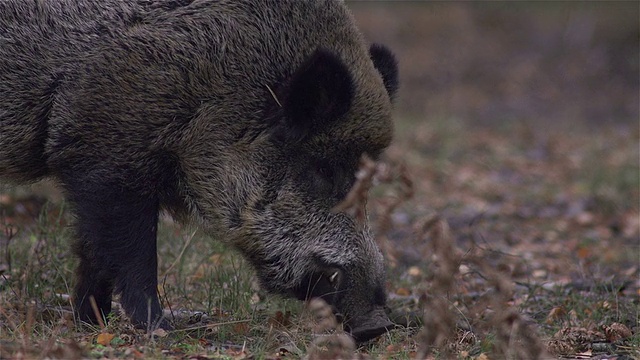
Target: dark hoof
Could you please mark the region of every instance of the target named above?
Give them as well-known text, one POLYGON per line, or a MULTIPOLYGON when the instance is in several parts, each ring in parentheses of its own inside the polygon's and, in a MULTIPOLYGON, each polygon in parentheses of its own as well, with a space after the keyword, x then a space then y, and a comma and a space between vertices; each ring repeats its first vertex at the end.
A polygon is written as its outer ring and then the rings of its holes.
POLYGON ((377 337, 395 328, 395 324, 390 321, 383 309, 376 309, 368 314, 351 319, 347 325, 351 335, 357 343, 361 343, 377 337))
POLYGON ((151 323, 150 325, 145 322, 133 322, 135 329, 145 330, 150 333, 151 333, 158 329, 162 329, 168 331, 174 330, 168 319, 162 317, 157 320, 151 323))
POLYGON ((165 318, 164 317, 154 324, 153 330, 158 329, 162 329, 168 331, 170 331, 174 329, 170 322, 165 318))

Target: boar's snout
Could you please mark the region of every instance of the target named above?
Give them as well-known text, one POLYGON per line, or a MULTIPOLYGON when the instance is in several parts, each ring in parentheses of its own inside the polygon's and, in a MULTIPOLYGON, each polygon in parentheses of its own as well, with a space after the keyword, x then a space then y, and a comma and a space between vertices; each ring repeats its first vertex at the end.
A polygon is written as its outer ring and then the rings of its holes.
POLYGON ((348 330, 356 342, 363 342, 377 337, 394 328, 395 326, 388 317, 383 307, 376 307, 368 313, 349 319, 345 324, 346 329, 348 330))
POLYGON ((365 268, 356 267, 359 270, 345 271, 335 267, 323 266, 322 269, 309 275, 294 292, 299 299, 321 298, 332 306, 334 313, 343 314, 345 330, 349 332, 356 342, 363 342, 379 336, 395 327, 394 323, 390 320, 384 309, 386 295, 378 281, 366 286, 367 281, 363 278, 361 273, 365 273, 365 268), (355 277, 361 281, 353 281, 355 277))

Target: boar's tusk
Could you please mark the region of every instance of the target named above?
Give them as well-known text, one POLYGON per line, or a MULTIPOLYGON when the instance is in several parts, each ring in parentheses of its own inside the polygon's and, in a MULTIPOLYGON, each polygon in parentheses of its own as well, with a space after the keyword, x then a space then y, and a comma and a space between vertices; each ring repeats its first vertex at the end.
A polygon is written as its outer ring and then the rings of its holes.
POLYGON ((329 281, 332 283, 334 283, 337 277, 338 273, 338 271, 336 271, 329 277, 329 281))

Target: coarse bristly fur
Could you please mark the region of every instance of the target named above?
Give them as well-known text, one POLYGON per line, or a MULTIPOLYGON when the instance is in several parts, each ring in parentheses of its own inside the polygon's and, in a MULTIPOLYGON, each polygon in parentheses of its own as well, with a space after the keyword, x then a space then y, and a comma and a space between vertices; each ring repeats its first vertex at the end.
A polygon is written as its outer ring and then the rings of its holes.
POLYGON ((104 316, 110 311, 112 293, 119 294, 124 309, 136 325, 148 325, 148 313, 155 324, 166 328, 156 292, 157 280, 156 234, 159 210, 166 209, 181 221, 194 223, 236 247, 252 263, 265 289, 302 299, 321 296, 347 317, 347 324, 360 341, 378 335, 391 325, 382 311, 385 302, 383 258, 368 230, 346 214, 330 211, 350 190, 361 154, 377 157, 392 139, 391 100, 397 88, 397 68, 392 53, 381 45, 368 46, 355 26, 353 19, 342 1, 178 0, 77 0, 33 1, 7 0, 0 5, 0 178, 11 183, 29 182, 45 177, 55 178, 64 189, 77 217, 77 255, 80 259, 75 296, 76 311, 82 321, 96 321, 88 299, 93 296, 104 316))

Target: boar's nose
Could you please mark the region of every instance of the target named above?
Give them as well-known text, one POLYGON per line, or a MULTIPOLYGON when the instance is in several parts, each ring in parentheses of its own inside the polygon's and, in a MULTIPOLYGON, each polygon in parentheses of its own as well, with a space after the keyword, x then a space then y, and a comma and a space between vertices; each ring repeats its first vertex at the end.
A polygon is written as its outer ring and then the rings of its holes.
POLYGON ((395 326, 390 320, 382 307, 376 307, 368 313, 349 319, 345 324, 355 341, 359 343, 375 338, 394 328, 395 326))

